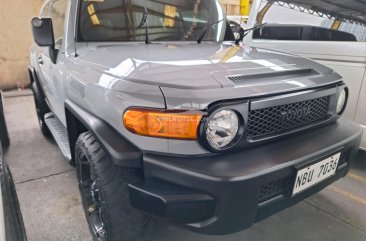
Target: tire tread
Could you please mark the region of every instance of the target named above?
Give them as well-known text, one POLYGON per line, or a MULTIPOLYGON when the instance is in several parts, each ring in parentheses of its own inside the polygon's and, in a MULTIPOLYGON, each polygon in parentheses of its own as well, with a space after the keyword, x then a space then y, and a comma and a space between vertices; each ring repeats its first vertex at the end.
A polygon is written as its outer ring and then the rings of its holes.
MULTIPOLYGON (((98 188, 102 199, 103 221, 105 225, 107 241, 141 241, 147 239, 151 230, 151 219, 147 216, 132 207, 130 203, 128 188, 128 184, 133 184, 143 181, 143 176, 141 170, 130 168, 123 168, 115 165, 104 151, 98 142, 89 131, 80 135, 76 144, 76 156, 80 158, 80 153, 84 153, 89 162, 90 166, 97 183, 98 188)), ((76 158, 76 162, 79 162, 78 158, 76 158)))

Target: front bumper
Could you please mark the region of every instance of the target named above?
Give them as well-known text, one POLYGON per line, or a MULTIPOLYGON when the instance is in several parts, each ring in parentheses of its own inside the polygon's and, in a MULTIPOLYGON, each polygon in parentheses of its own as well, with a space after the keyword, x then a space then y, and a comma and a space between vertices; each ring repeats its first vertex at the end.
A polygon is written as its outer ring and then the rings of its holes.
POLYGON ((268 144, 228 154, 207 156, 182 157, 145 153, 143 159, 146 181, 139 186, 130 186, 131 203, 134 207, 152 215, 165 219, 196 232, 219 235, 234 233, 249 227, 254 223, 295 204, 315 193, 347 174, 350 162, 360 146, 362 130, 359 126, 345 119, 340 119, 336 123, 309 131, 305 133, 268 144), (324 158, 341 151, 341 159, 335 175, 295 196, 291 195, 297 171, 296 167, 305 165, 324 158))

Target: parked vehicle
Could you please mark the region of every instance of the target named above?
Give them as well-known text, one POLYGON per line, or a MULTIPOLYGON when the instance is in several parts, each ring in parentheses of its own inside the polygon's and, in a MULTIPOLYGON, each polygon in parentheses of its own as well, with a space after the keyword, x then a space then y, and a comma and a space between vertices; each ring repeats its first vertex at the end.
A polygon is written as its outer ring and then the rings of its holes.
POLYGON ((353 95, 344 83, 342 77, 329 68, 302 57, 266 50, 236 45, 233 33, 218 1, 116 1, 82 1, 48 0, 43 7, 40 16, 32 19, 32 29, 35 42, 31 49, 29 69, 41 131, 46 135, 52 134, 65 156, 76 169, 86 217, 95 240, 141 240, 149 237, 155 216, 187 229, 206 234, 221 235, 240 231, 281 210, 297 203, 346 175, 354 153, 358 150, 363 130, 356 124, 341 117, 347 104, 347 99, 353 95))
MULTIPOLYGON (((344 1, 340 0, 325 1, 295 0, 275 1, 255 0, 252 9, 248 24, 248 28, 265 23, 264 27, 260 27, 250 33, 244 40, 245 44, 255 47, 269 49, 297 54, 314 60, 333 69, 342 76, 348 86, 351 93, 345 113, 345 116, 357 122, 366 130, 366 113, 365 108, 362 103, 366 103, 366 14, 360 10, 366 9, 366 3, 361 1, 351 0, 344 1)), ((366 132, 364 131, 361 147, 361 149, 366 150, 366 132)))
MULTIPOLYGON (((16 192, 12 177, 9 169, 5 161, 3 156, 2 139, 0 141, 0 241, 26 241, 27 239, 22 217, 16 192)), ((2 93, 0 90, 0 133, 2 137, 6 137, 5 139, 9 144, 8 136, 3 133, 7 133, 6 125, 3 112, 3 106, 2 93)))

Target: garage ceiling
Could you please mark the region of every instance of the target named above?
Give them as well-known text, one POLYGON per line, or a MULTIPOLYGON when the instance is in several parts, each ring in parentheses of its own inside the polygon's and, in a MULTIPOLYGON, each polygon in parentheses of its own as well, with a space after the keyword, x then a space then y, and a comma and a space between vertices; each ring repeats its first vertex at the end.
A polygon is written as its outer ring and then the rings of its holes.
POLYGON ((334 18, 339 19, 344 21, 355 22, 366 26, 366 0, 283 0, 279 1, 273 0, 268 0, 271 2, 275 2, 280 5, 288 4, 292 9, 294 4, 297 10, 309 12, 313 14, 325 15, 330 18, 334 18))

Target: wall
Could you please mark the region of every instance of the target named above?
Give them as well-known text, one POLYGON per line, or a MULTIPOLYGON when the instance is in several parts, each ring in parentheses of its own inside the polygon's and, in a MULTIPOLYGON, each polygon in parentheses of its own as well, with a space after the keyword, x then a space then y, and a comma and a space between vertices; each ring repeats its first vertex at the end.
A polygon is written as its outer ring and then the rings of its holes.
POLYGON ((26 85, 29 83, 27 70, 28 64, 28 49, 32 42, 30 23, 31 18, 38 15, 40 8, 43 4, 43 0, 0 0, 0 78, 0 89, 7 89, 17 87, 18 83, 21 85, 26 85))
POLYGON ((227 15, 231 15, 238 16, 240 15, 247 16, 249 15, 249 11, 253 0, 220 0, 220 2, 227 15))

